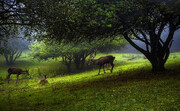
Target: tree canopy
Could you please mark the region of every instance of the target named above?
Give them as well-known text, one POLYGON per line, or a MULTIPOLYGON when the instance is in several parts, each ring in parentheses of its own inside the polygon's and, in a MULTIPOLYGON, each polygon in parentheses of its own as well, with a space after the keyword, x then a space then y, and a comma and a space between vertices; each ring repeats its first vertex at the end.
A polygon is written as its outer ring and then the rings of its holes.
MULTIPOLYGON (((122 34, 127 41, 134 47, 146 56, 146 57, 151 63, 154 71, 160 70, 164 70, 164 65, 169 57, 170 49, 173 40, 173 36, 175 31, 180 28, 180 14, 179 10, 180 2, 179 0, 170 1, 158 0, 159 1, 151 0, 130 0, 108 1, 100 1, 96 0, 80 1, 77 2, 72 0, 69 5, 63 16, 64 20, 62 23, 62 19, 59 15, 55 15, 53 20, 50 26, 47 26, 47 31, 51 34, 58 40, 64 39, 72 41, 78 41, 82 39, 92 40, 98 38, 106 38, 111 37, 111 38, 115 35, 122 34), (146 49, 143 49, 133 42, 134 38, 142 42, 146 45, 146 49), (165 28, 169 28, 169 34, 163 39, 161 35, 165 28), (63 28, 61 32, 57 30, 63 28), (66 35, 60 37, 57 35, 66 35), (64 26, 58 25, 63 24, 64 26)), ((48 13, 54 16, 54 13, 48 13)), ((62 9, 57 12, 62 12, 62 9)), ((60 9, 56 7, 55 9, 60 9)))
POLYGON ((180 2, 179 0, 171 1, 164 1, 160 0, 156 1, 152 0, 137 0, 130 2, 125 1, 124 4, 126 4, 126 7, 120 5, 118 9, 119 9, 119 12, 125 12, 123 13, 119 13, 118 16, 120 22, 123 27, 123 32, 122 34, 127 41, 134 47, 146 56, 147 59, 151 62, 152 66, 152 70, 156 71, 159 70, 164 70, 164 65, 166 62, 169 56, 170 50, 171 45, 173 41, 173 36, 175 31, 180 28, 180 12, 178 11, 180 7, 179 6, 180 2), (146 49, 144 49, 140 47, 132 40, 136 39, 144 43, 146 47, 146 49), (165 28, 168 28, 169 32, 167 36, 166 37, 162 37, 162 33, 165 28))
POLYGON ((77 42, 86 40, 91 41, 104 38, 109 38, 113 39, 117 35, 123 35, 126 40, 134 47, 146 56, 146 58, 151 62, 154 71, 160 70, 164 70, 164 66, 169 56, 171 44, 173 43, 173 36, 175 31, 180 28, 180 1, 178 0, 116 0, 54 0, 43 0, 39 1, 33 0, 3 0, 1 3, 2 10, 0 10, 1 15, 0 22, 1 29, 3 29, 2 25, 3 26, 10 24, 19 25, 24 25, 33 26, 34 29, 38 29, 36 33, 40 33, 39 38, 45 38, 50 40, 63 41, 70 41, 77 42), (133 42, 134 38, 144 43, 147 49, 143 49, 133 42), (162 38, 162 33, 165 28, 169 28, 169 33, 166 38, 162 38))
POLYGON ((62 63, 66 65, 69 71, 70 71, 72 62, 74 64, 75 64, 76 69, 82 69, 84 66, 86 58, 91 54, 94 53, 94 50, 97 49, 101 51, 105 51, 109 50, 110 51, 116 48, 118 48, 127 43, 122 39, 123 40, 112 40, 114 41, 108 40, 95 40, 89 43, 90 42, 85 41, 80 43, 76 43, 76 44, 72 42, 67 44, 63 43, 55 43, 51 44, 46 41, 37 42, 36 40, 33 44, 32 43, 29 47, 32 52, 31 51, 31 55, 35 58, 39 60, 46 60, 50 58, 56 59, 55 58, 61 57, 62 59, 61 58, 62 63))

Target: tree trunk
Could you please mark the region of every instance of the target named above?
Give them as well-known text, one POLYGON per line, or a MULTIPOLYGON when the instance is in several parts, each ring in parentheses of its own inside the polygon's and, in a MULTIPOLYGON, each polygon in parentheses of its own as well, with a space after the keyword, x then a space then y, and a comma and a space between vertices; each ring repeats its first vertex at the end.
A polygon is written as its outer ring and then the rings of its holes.
POLYGON ((152 65, 152 71, 155 72, 164 71, 165 69, 164 65, 166 65, 162 62, 164 61, 150 61, 152 65))
POLYGON ((154 55, 150 54, 149 55, 151 56, 148 56, 146 55, 147 58, 150 62, 152 66, 152 71, 155 72, 164 71, 165 69, 164 65, 165 65, 166 62, 168 57, 169 57, 169 54, 166 54, 169 52, 162 54, 164 55, 156 54, 152 54, 154 55))
POLYGON ((84 67, 85 62, 85 58, 83 56, 81 63, 81 69, 85 68, 84 67))
MULTIPOLYGON (((143 38, 144 36, 143 40, 140 36, 136 35, 138 34, 134 34, 135 37, 142 42, 144 42, 146 46, 146 49, 144 49, 138 46, 128 35, 128 33, 125 33, 123 34, 125 39, 135 48, 139 51, 146 56, 147 59, 151 62, 152 66, 152 71, 155 72, 164 71, 165 69, 165 67, 164 66, 169 56, 170 52, 170 48, 172 44, 173 40, 174 31, 175 31, 173 27, 170 27, 169 29, 169 33, 165 41, 162 40, 161 35, 163 28, 162 26, 162 30, 159 31, 157 35, 156 32, 156 28, 152 26, 152 29, 150 26, 150 29, 148 33, 149 35, 149 40, 148 40, 146 35, 142 32, 143 38)), ((135 33, 133 29, 132 32, 132 33, 134 32, 135 33)))
POLYGON ((71 64, 66 64, 68 72, 71 72, 71 64))
POLYGON ((80 68, 80 61, 76 61, 75 64, 76 69, 79 70, 80 68))
POLYGON ((68 73, 69 72, 71 72, 71 62, 72 64, 71 60, 72 62, 72 57, 68 55, 64 55, 66 56, 62 56, 62 60, 63 64, 67 66, 68 73))
POLYGON ((77 70, 81 69, 80 68, 81 61, 81 57, 80 54, 74 54, 74 63, 77 70))
POLYGON ((84 68, 85 60, 85 58, 75 58, 74 62, 75 64, 76 69, 78 69, 79 70, 84 68))
POLYGON ((7 53, 6 55, 5 53, 4 55, 6 62, 7 65, 12 65, 9 60, 8 57, 7 53))

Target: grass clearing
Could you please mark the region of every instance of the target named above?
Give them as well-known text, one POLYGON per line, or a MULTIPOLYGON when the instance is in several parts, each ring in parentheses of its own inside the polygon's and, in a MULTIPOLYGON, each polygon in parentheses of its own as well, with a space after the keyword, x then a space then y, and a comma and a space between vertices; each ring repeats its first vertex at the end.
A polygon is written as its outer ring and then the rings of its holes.
MULTIPOLYGON (((104 74, 102 69, 100 75, 97 75, 99 69, 95 66, 91 67, 91 70, 84 71, 66 75, 65 68, 59 69, 57 67, 63 66, 59 63, 53 60, 40 62, 33 60, 28 56, 28 54, 26 58, 21 57, 15 66, 24 68, 27 67, 30 69, 30 72, 33 76, 30 78, 25 76, 21 76, 21 80, 16 84, 16 76, 12 76, 9 85, 4 79, 7 74, 5 69, 8 68, 5 64, 3 66, 2 57, 0 60, 1 64, 0 75, 3 81, 0 85, 0 109, 3 111, 21 111, 25 110, 34 111, 52 111, 56 110, 63 111, 92 111, 103 110, 107 111, 142 110, 155 110, 162 111, 166 110, 173 111, 180 110, 180 69, 179 71, 180 63, 180 53, 174 53, 170 55, 165 68, 169 69, 165 72, 153 73, 149 71, 151 67, 149 62, 140 54, 111 54, 116 56, 115 62, 115 66, 112 75, 109 70, 104 74), (38 74, 38 67, 50 68, 46 72, 51 72, 49 75, 54 72, 48 71, 52 68, 56 71, 61 70, 61 74, 55 77, 49 77, 48 80, 49 83, 45 85, 40 85, 39 83, 42 76, 38 74)), ((99 54, 96 58, 102 56, 108 54, 99 54)), ((42 71, 43 75, 45 73, 42 71)))

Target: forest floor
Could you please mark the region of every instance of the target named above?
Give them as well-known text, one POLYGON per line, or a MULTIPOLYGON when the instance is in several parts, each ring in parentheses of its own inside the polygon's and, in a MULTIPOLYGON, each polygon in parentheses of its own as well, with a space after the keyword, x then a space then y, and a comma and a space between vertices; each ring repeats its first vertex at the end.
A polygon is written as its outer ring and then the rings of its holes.
MULTIPOLYGON (((143 55, 139 54, 128 54, 110 53, 116 57, 114 64, 115 64, 114 70, 112 74, 108 69, 105 74, 101 68, 101 75, 98 75, 98 66, 92 66, 91 68, 85 67, 85 69, 81 71, 75 70, 72 66, 72 72, 67 74, 66 67, 60 62, 60 58, 54 60, 42 61, 38 61, 33 59, 27 54, 23 54, 21 58, 11 67, 19 67, 23 69, 29 69, 30 76, 20 75, 20 79, 16 84, 16 75, 13 75, 12 74, 9 85, 5 79, 7 75, 7 68, 10 67, 6 65, 4 59, 0 56, 0 111, 46 111, 116 111, 125 111, 123 110, 132 111, 139 111, 143 110, 148 111, 176 111, 180 110, 180 53, 172 53, 169 58, 165 66, 167 70, 163 72, 151 73, 151 66, 147 59, 145 59, 143 55), (40 80, 43 79, 43 75, 47 75, 48 84, 44 85, 39 84, 40 80)), ((96 58, 100 57, 108 54, 99 54, 96 58)))

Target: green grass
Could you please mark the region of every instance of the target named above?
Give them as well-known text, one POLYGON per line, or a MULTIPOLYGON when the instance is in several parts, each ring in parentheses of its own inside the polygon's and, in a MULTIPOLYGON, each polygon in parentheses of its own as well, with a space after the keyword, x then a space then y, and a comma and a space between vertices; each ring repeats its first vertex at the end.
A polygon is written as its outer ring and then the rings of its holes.
MULTIPOLYGON (((20 58, 14 66, 24 68, 29 68, 31 74, 31 78, 22 75, 20 80, 17 84, 15 75, 11 77, 10 85, 4 80, 7 74, 6 69, 9 67, 4 64, 2 57, 0 60, 0 75, 3 81, 0 87, 0 109, 3 111, 21 111, 26 110, 33 111, 52 111, 56 110, 63 111, 118 111, 124 110, 131 111, 137 110, 142 111, 176 111, 180 110, 180 69, 179 71, 180 63, 180 53, 175 53, 171 54, 165 66, 168 70, 165 72, 152 73, 150 70, 151 66, 147 59, 144 59, 141 54, 121 54, 113 53, 112 55, 116 56, 115 65, 112 75, 109 70, 104 74, 102 69, 100 75, 97 75, 98 71, 98 67, 94 66, 89 70, 68 74, 66 74, 66 68, 60 63, 52 60, 39 62, 31 58, 25 54, 20 58), (39 83, 42 77, 43 76, 38 74, 38 66, 41 70, 42 74, 48 72, 49 76, 48 81, 49 83, 45 85, 40 85, 39 83), (60 74, 55 77, 50 75, 55 74, 59 72, 60 74), (46 69, 43 73, 43 68, 46 69)), ((108 54, 99 54, 96 58, 102 56, 108 54)))

